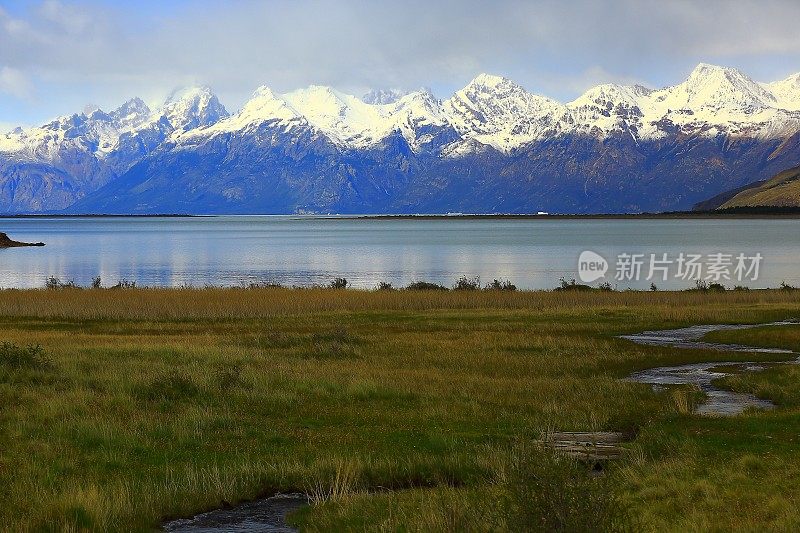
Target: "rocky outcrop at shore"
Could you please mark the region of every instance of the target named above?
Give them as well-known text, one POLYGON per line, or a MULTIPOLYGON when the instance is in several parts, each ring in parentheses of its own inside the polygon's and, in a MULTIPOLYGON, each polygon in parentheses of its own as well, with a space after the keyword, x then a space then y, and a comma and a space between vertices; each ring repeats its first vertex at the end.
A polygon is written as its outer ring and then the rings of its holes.
POLYGON ((0 232, 0 248, 20 247, 35 246, 42 246, 46 245, 42 242, 32 243, 21 242, 13 240, 4 232, 0 232))

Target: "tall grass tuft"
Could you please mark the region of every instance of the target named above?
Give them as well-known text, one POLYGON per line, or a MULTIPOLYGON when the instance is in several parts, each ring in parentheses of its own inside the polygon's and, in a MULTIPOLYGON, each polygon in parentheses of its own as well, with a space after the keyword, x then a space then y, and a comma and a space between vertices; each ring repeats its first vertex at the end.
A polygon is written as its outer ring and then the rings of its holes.
POLYGON ((307 487, 307 494, 311 503, 315 505, 324 503, 337 501, 356 493, 359 474, 358 464, 354 461, 339 458, 335 461, 333 467, 333 472, 327 476, 316 480, 307 487))
POLYGON ((698 397, 701 393, 698 388, 690 388, 683 387, 679 388, 673 388, 670 393, 672 404, 678 414, 685 415, 693 414, 697 406, 697 401, 698 397))

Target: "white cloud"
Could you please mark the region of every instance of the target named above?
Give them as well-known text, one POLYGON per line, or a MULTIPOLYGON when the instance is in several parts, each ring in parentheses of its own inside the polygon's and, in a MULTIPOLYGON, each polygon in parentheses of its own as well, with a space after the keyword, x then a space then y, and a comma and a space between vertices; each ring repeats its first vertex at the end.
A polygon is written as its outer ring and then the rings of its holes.
POLYGON ((38 11, 42 19, 46 20, 59 26, 69 33, 77 35, 86 30, 91 21, 91 16, 84 11, 67 5, 60 1, 56 0, 45 0, 39 7, 38 11))
POLYGON ((566 92, 577 95, 585 92, 588 88, 607 83, 614 83, 624 85, 635 85, 652 86, 653 84, 643 79, 636 77, 612 73, 599 66, 591 66, 580 72, 560 76, 555 74, 550 76, 541 82, 540 89, 545 92, 557 94, 566 92))
POLYGON ((20 126, 18 124, 3 122, 0 121, 0 134, 7 133, 20 126))
POLYGON ((346 0, 311 0, 244 2, 200 0, 177 3, 124 3, 93 1, 74 2, 49 0, 12 16, 0 8, 0 63, 17 75, 16 93, 22 92, 19 73, 36 80, 41 101, 73 105, 74 101, 118 102, 137 94, 150 99, 186 83, 205 83, 219 91, 228 108, 234 108, 261 83, 282 91, 314 83, 327 84, 359 93, 366 87, 408 87, 431 86, 443 97, 482 71, 507 75, 533 90, 567 101, 597 82, 648 81, 657 85, 679 82, 700 60, 736 66, 766 82, 800 70, 800 32, 795 31, 800 12, 797 0, 702 0, 577 0, 573 1, 477 0, 407 0, 403 2, 346 0))
POLYGON ((33 86, 27 76, 15 68, 5 67, 0 67, 0 91, 21 99, 27 99, 32 96, 33 86))

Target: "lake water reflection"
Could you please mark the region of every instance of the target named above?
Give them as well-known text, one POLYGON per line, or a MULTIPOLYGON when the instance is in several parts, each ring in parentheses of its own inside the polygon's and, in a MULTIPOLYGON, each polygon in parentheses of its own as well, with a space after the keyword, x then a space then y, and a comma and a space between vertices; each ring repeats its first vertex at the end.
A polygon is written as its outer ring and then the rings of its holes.
MULTIPOLYGON (((333 277, 345 277, 354 287, 371 288, 383 280, 398 286, 421 280, 451 285, 458 276, 480 276, 482 280, 508 279, 521 288, 553 288, 561 277, 577 278, 578 255, 589 248, 609 259, 611 279, 618 253, 664 254, 695 253, 763 254, 759 280, 745 284, 755 287, 778 286, 782 281, 800 286, 800 219, 466 219, 363 219, 281 216, 222 216, 218 217, 21 218, 3 219, 0 229, 16 240, 46 242, 45 248, 0 249, 0 287, 42 287, 49 275, 87 286, 99 274, 107 285, 124 278, 147 286, 218 285, 232 286, 260 282, 275 282, 290 285, 327 284, 333 277)), ((667 281, 655 280, 659 288, 686 288, 693 283, 673 278, 667 281)), ((619 288, 648 288, 651 281, 610 281, 619 288)), ((740 282, 722 280, 731 286, 740 282)))

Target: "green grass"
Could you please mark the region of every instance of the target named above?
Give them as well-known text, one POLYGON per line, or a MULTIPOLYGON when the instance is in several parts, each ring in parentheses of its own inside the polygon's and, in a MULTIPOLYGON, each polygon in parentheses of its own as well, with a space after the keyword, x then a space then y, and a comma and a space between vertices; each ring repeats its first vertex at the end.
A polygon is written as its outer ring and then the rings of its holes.
MULTIPOLYGON (((317 503, 293 519, 307 530, 501 530, 550 525, 522 511, 527 501, 542 501, 563 512, 563 524, 577 524, 605 508, 612 524, 652 530, 792 529, 800 526, 794 491, 799 479, 800 412, 795 403, 771 413, 750 413, 731 421, 700 418, 684 414, 690 393, 655 393, 647 386, 619 380, 634 369, 704 360, 731 360, 732 354, 638 346, 615 337, 619 334, 700 323, 763 322, 800 316, 800 302, 785 290, 714 294, 674 293, 573 293, 296 290, 268 289, 0 291, 0 342, 10 343, 0 354, 0 522, 8 530, 149 530, 164 520, 275 492, 304 491, 317 503), (548 465, 547 460, 518 460, 545 429, 564 430, 609 429, 631 436, 630 453, 603 478, 583 480, 571 465, 548 465), (545 473, 550 487, 569 488, 578 500, 594 502, 592 510, 568 514, 579 506, 544 496, 559 492, 530 482, 545 473)), ((797 386, 798 374, 785 375, 781 387, 797 386)))
POLYGON ((753 328, 742 330, 720 331, 713 332, 707 335, 705 339, 715 342, 729 343, 765 347, 789 349, 793 351, 800 352, 800 324, 797 325, 791 324, 790 325, 772 326, 768 326, 753 328))
MULTIPOLYGON (((761 398, 767 399, 779 406, 789 408, 796 408, 800 406, 800 366, 793 364, 783 364, 779 365, 771 365, 762 372, 737 372, 718 380, 717 384, 734 391, 752 393, 761 398)), ((800 353, 800 324, 779 326, 754 328, 740 331, 717 332, 709 336, 718 341, 757 346, 787 348, 800 353)), ((797 354, 790 356, 794 359, 798 358, 797 354)))

